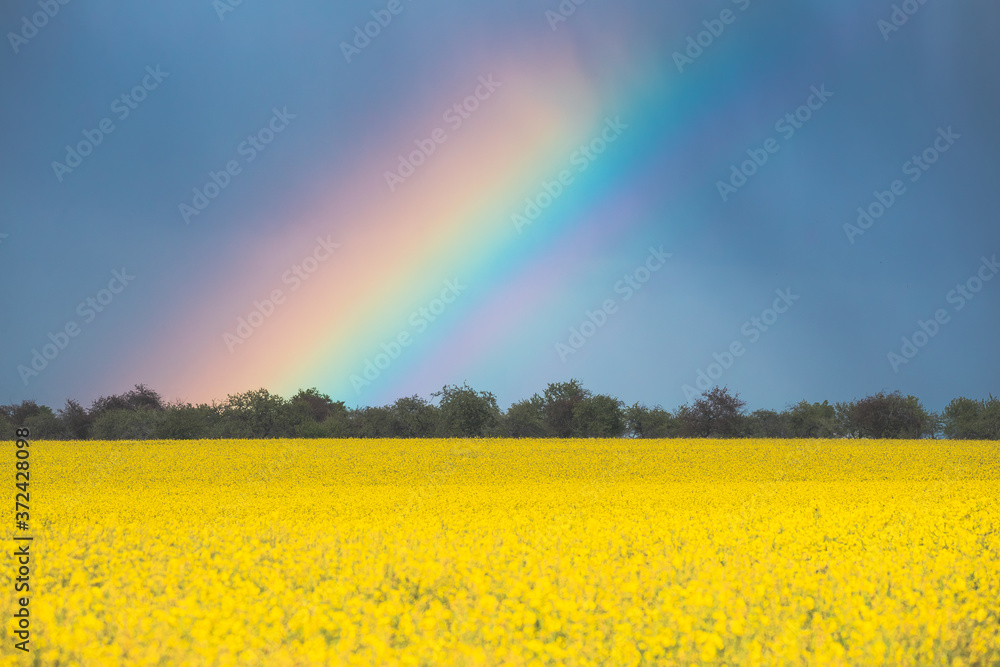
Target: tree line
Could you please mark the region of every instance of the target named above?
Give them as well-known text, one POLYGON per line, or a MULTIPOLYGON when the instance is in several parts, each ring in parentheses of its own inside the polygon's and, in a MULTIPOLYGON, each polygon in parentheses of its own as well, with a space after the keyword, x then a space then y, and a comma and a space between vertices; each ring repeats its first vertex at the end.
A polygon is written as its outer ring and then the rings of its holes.
POLYGON ((956 398, 939 414, 926 410, 915 396, 881 392, 857 400, 835 404, 801 401, 779 412, 771 410, 746 411, 746 403, 727 388, 717 386, 674 411, 638 404, 628 406, 615 397, 593 393, 575 379, 548 385, 544 392, 517 402, 502 412, 493 393, 455 385, 446 386, 426 400, 414 394, 384 406, 351 408, 314 388, 301 390, 289 399, 262 389, 229 395, 224 402, 211 404, 167 403, 157 392, 141 384, 122 394, 97 398, 88 409, 70 398, 58 412, 28 399, 17 405, 0 405, 0 439, 12 439, 15 427, 28 427, 34 439, 120 440, 242 438, 354 438, 496 437, 773 438, 903 438, 1000 439, 1000 400, 992 396, 987 400, 956 398))

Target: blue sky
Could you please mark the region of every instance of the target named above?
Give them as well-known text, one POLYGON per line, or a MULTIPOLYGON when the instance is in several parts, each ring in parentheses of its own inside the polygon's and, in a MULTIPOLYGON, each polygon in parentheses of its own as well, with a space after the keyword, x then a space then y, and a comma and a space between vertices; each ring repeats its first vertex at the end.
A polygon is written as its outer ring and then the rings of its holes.
POLYGON ((3 84, 0 234, 0 403, 34 399, 57 408, 68 398, 89 402, 143 381, 171 399, 206 401, 260 385, 285 393, 313 385, 350 404, 379 403, 465 381, 496 393, 503 407, 556 381, 579 377, 593 391, 672 408, 685 402, 701 374, 742 394, 752 408, 779 408, 802 399, 840 401, 897 388, 939 411, 952 397, 998 394, 1000 281, 995 279, 1000 240, 996 216, 999 145, 996 23, 1000 9, 990 4, 896 3, 916 12, 894 15, 894 3, 585 2, 558 21, 559 2, 433 4, 402 0, 367 45, 345 58, 357 30, 390 10, 390 3, 269 5, 247 2, 223 12, 210 0, 147 4, 16 2, 0 8, 0 80, 3 84), (337 263, 235 354, 221 338, 288 266, 308 252, 321 232, 344 243, 337 263), (384 188, 384 175, 447 108, 493 71, 504 83, 398 195, 384 188), (450 274, 465 270, 471 289, 371 387, 355 393, 350 380, 450 274), (617 115, 631 126, 524 234, 516 235, 507 218, 584 143, 617 115), (177 208, 229 160, 241 170, 202 214, 186 225, 177 208), (626 304, 614 286, 661 246, 672 256, 626 304), (558 350, 607 297, 622 306, 573 354, 558 350), (251 162, 236 147, 285 108, 295 116, 251 162), (71 171, 52 165, 89 136, 101 138, 71 171), (428 234, 411 236, 413 221, 377 217, 397 204, 426 222, 428 234), (433 211, 466 212, 438 239, 433 211), (44 362, 36 358, 73 324, 80 330, 44 362), (405 256, 428 268, 408 273, 396 268, 405 256), (79 306, 108 289, 106 307, 79 306), (462 234, 497 240, 465 247, 462 234))

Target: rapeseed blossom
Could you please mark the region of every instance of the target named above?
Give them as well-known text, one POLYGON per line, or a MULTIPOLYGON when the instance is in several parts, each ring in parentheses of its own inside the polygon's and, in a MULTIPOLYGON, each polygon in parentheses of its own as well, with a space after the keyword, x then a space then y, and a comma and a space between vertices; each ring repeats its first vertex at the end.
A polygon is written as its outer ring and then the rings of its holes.
POLYGON ((12 649, 14 595, 0 596, 7 627, 0 665, 814 665, 1000 665, 1000 449, 995 443, 942 441, 478 440, 320 440, 32 443, 32 638, 30 655, 12 649))

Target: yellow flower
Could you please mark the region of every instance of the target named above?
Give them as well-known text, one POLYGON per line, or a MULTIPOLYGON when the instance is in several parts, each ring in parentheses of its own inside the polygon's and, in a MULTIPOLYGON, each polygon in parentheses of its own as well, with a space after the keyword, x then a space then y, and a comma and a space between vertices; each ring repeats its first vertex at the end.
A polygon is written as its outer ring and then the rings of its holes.
MULTIPOLYGON (((470 443, 442 440, 215 441, 46 443, 46 474, 37 481, 40 497, 37 543, 46 560, 33 582, 30 611, 37 658, 47 664, 143 665, 470 664, 709 664, 993 664, 1000 655, 996 600, 1000 596, 998 460, 993 444, 949 441, 740 441, 486 440, 470 443)), ((17 599, 0 597, 9 637, 16 628, 17 599)), ((0 667, 17 664, 15 656, 3 654, 0 667)))

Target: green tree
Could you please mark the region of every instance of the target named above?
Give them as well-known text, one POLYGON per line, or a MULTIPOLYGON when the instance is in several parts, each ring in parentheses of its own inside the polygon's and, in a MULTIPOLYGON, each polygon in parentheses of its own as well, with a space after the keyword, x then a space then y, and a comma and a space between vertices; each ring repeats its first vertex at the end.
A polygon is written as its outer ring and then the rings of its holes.
POLYGON ((499 424, 501 415, 494 394, 483 391, 477 392, 466 384, 461 387, 451 385, 443 387, 441 391, 433 393, 432 397, 439 398, 440 417, 439 422, 439 434, 443 437, 481 437, 491 435, 499 424))
POLYGON ((672 414, 660 406, 648 407, 637 402, 625 410, 625 416, 627 432, 636 438, 670 438, 677 437, 679 430, 679 422, 672 414))
POLYGON ((616 398, 606 395, 598 394, 589 396, 576 404, 573 413, 573 431, 577 437, 615 438, 623 436, 627 427, 622 402, 616 398))
POLYGON ((791 437, 787 421, 787 414, 765 409, 755 411, 748 416, 747 420, 748 436, 762 438, 787 438, 791 437))
POLYGON ((33 400, 23 400, 19 405, 12 404, 0 406, 0 426, 4 426, 4 431, 0 433, 0 438, 8 437, 14 440, 16 429, 22 427, 29 428, 31 439, 64 439, 68 435, 63 425, 50 408, 44 405, 40 406, 33 400))
POLYGON ((165 407, 157 424, 153 437, 166 440, 203 439, 217 438, 222 437, 224 430, 222 422, 221 407, 214 405, 203 404, 195 405, 178 401, 165 407))
POLYGON ((521 438, 531 438, 546 437, 550 434, 546 426, 543 411, 544 401, 538 394, 534 394, 531 398, 522 400, 512 404, 502 418, 502 432, 506 437, 521 438))
POLYGON ((984 439, 996 440, 1000 440, 1000 399, 990 395, 989 400, 982 401, 982 410, 980 419, 981 429, 984 439))
POLYGON ((851 438, 861 438, 861 428, 855 414, 856 401, 847 401, 835 403, 835 431, 838 437, 851 438))
POLYGON ((163 411, 149 408, 126 409, 116 408, 101 411, 99 415, 94 421, 92 429, 93 437, 100 440, 146 440, 153 439, 163 419, 163 411))
POLYGON ((850 410, 851 432, 861 438, 882 439, 906 439, 921 438, 933 435, 936 428, 936 418, 924 409, 917 398, 903 395, 896 391, 891 393, 879 392, 856 401, 850 410))
POLYGON ((16 425, 10 420, 6 414, 0 411, 0 441, 11 441, 16 439, 16 425))
POLYGON ((959 397, 952 400, 946 407, 943 414, 945 436, 952 439, 981 439, 981 434, 979 428, 979 423, 981 408, 981 402, 976 400, 963 397, 959 397))
POLYGON ((75 439, 82 440, 89 438, 93 424, 94 418, 76 401, 68 399, 63 409, 59 411, 58 416, 68 437, 75 439))
POLYGON ((550 383, 544 393, 544 403, 542 409, 547 430, 555 436, 562 438, 574 437, 578 433, 574 430, 577 425, 574 415, 579 404, 590 397, 591 393, 583 387, 581 382, 572 378, 569 382, 550 383))
POLYGON ((23 422, 23 426, 29 429, 31 438, 37 440, 65 440, 68 434, 61 422, 49 407, 45 406, 39 406, 39 410, 34 414, 25 418, 23 422))
POLYGON ((346 409, 343 411, 337 411, 322 422, 323 435, 320 437, 331 438, 343 438, 356 437, 356 433, 353 422, 350 415, 350 411, 346 409))
POLYGON ((128 410, 147 409, 157 411, 164 409, 164 402, 158 393, 142 384, 137 384, 133 389, 122 394, 99 398, 94 401, 90 410, 90 416, 96 419, 102 412, 110 410, 128 410))
POLYGON ((961 397, 952 400, 946 407, 941 417, 945 436, 952 439, 979 440, 995 440, 1000 439, 1000 400, 990 395, 989 400, 977 400, 961 397))
POLYGON ((924 437, 928 437, 936 439, 942 435, 944 424, 941 414, 931 411, 927 411, 926 416, 927 414, 924 437))
POLYGON ((398 425, 398 429, 402 435, 399 437, 426 438, 433 437, 438 430, 439 412, 438 408, 416 395, 400 398, 393 404, 391 409, 393 418, 398 425))
POLYGON ((785 419, 790 437, 797 438, 833 438, 837 430, 836 408, 827 402, 811 404, 803 400, 788 409, 785 414, 785 419))
POLYGON ((364 407, 352 412, 352 420, 354 424, 354 428, 360 437, 367 438, 393 438, 402 437, 402 425, 398 422, 391 406, 381 406, 379 407, 364 407))
POLYGON ((263 438, 282 437, 288 433, 292 421, 288 402, 279 395, 271 394, 267 389, 261 389, 229 395, 227 401, 222 407, 221 414, 226 437, 243 438, 263 438))
POLYGON ((315 422, 321 423, 334 414, 341 411, 346 412, 346 407, 343 401, 335 402, 326 394, 322 393, 316 388, 311 388, 307 390, 300 389, 289 401, 293 409, 315 422))
POLYGON ((16 427, 23 427, 27 419, 37 415, 42 414, 44 410, 50 410, 44 406, 40 406, 33 400, 24 400, 18 405, 12 404, 0 406, 0 413, 4 416, 16 427))
POLYGON ((746 403, 739 398, 739 394, 730 394, 727 387, 720 388, 717 386, 704 392, 690 408, 683 405, 679 412, 682 432, 689 437, 733 438, 742 435, 745 429, 744 410, 746 403))
POLYGON ((291 433, 299 437, 310 438, 343 437, 351 430, 347 407, 343 401, 335 401, 315 388, 305 390, 300 389, 289 401, 287 408, 289 421, 288 428, 291 433))

